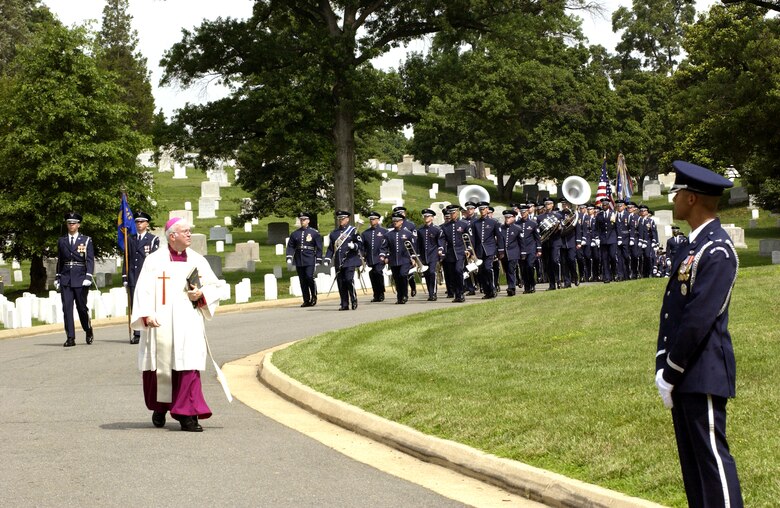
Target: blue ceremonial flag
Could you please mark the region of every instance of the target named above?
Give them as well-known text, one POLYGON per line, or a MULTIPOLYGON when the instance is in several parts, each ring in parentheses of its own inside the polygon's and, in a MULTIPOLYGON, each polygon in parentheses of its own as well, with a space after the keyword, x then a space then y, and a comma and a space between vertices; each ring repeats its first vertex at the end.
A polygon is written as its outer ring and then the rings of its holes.
POLYGON ((117 222, 118 240, 118 244, 120 251, 124 252, 127 235, 130 234, 135 235, 137 232, 133 214, 127 202, 126 194, 122 193, 120 209, 117 222))

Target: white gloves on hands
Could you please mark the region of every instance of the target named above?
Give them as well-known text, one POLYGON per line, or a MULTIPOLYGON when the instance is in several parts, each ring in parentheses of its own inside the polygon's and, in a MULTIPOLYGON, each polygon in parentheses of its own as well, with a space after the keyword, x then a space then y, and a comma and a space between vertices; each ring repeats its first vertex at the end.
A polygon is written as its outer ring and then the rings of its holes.
POLYGON ((60 287, 60 283, 59 280, 55 279, 53 283, 56 291, 59 291, 60 287))
POLYGON ((660 395, 664 405, 668 409, 673 409, 672 392, 675 386, 670 384, 663 379, 663 369, 659 369, 656 374, 655 383, 660 395))
POLYGON ((85 279, 82 284, 82 286, 86 287, 91 286, 92 282, 91 280, 85 279))
POLYGON ((356 246, 354 242, 349 242, 347 245, 347 246, 350 250, 354 250, 356 246))

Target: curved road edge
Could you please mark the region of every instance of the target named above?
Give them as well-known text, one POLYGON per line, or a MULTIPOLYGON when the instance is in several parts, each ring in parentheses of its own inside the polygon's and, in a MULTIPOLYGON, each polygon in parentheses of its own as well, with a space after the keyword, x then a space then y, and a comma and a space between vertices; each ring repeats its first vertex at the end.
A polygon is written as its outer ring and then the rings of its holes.
MULTIPOLYGON (((248 383, 244 377, 242 389, 233 392, 238 398, 257 410, 260 410, 243 400, 248 392, 261 390, 266 387, 285 399, 328 422, 429 464, 442 467, 480 482, 485 489, 491 486, 503 489, 503 503, 505 507, 509 495, 537 507, 539 503, 550 506, 606 507, 617 508, 657 508, 661 505, 537 468, 515 461, 494 456, 459 443, 427 435, 411 428, 380 417, 316 391, 285 375, 272 364, 273 351, 287 347, 291 342, 224 365, 225 373, 237 374, 237 369, 244 369, 244 376, 253 375, 253 383, 248 383)), ((484 494, 472 501, 453 497, 452 492, 440 491, 430 486, 423 485, 441 494, 477 506, 487 506, 484 494)), ((362 462, 378 467, 374 462, 373 450, 362 462)), ((412 474, 409 480, 419 484, 421 476, 412 474)))

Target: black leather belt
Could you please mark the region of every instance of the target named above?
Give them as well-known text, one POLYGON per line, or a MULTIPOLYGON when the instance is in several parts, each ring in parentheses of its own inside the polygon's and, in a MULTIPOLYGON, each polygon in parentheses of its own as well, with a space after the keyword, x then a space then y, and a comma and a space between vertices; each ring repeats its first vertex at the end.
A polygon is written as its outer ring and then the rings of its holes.
POLYGON ((300 249, 303 250, 315 250, 315 247, 305 246, 301 246, 300 249))

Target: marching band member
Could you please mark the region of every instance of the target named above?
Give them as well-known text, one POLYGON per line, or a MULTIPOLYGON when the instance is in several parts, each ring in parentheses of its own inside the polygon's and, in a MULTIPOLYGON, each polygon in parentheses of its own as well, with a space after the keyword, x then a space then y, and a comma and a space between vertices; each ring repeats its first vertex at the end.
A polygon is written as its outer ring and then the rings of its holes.
POLYGON ((622 281, 630 278, 630 267, 631 261, 630 246, 631 229, 629 219, 630 215, 627 209, 625 200, 619 199, 615 201, 617 211, 616 211, 617 257, 616 268, 617 266, 616 280, 622 281))
POLYGON ((637 279, 641 276, 639 268, 640 264, 639 260, 641 256, 639 245, 639 239, 638 224, 639 218, 637 205, 633 202, 630 202, 626 205, 629 212, 629 243, 631 260, 630 261, 630 272, 632 278, 637 279))
POLYGON ((450 214, 450 219, 447 223, 443 224, 442 229, 445 241, 445 256, 443 262, 445 273, 448 273, 454 297, 453 303, 461 303, 465 301, 464 294, 464 281, 466 250, 465 243, 463 237, 464 234, 469 234, 469 224, 464 220, 458 219, 459 209, 458 205, 451 205, 447 208, 450 214))
POLYGON ((299 214, 300 227, 291 234, 288 240, 286 251, 287 264, 295 267, 299 277, 303 300, 301 307, 315 306, 317 302, 317 291, 314 273, 316 267, 322 263, 322 237, 316 229, 309 227, 312 215, 306 211, 299 214))
POLYGON ((524 288, 523 294, 534 293, 535 291, 536 279, 534 275, 534 265, 536 260, 542 258, 542 244, 536 221, 530 219, 529 207, 520 207, 521 217, 518 225, 521 230, 521 235, 520 270, 524 288))
POLYGON ((348 211, 340 210, 335 213, 339 226, 329 234, 330 243, 327 250, 325 261, 326 266, 332 263, 336 270, 336 279, 340 296, 340 311, 349 310, 351 302, 351 309, 355 310, 358 305, 357 296, 354 286, 354 277, 355 269, 361 266, 360 250, 362 243, 362 239, 354 226, 349 225, 350 215, 348 211))
MULTIPOLYGON (((478 218, 476 211, 477 203, 470 201, 466 201, 461 220, 466 221, 469 226, 478 218)), ((470 297, 476 294, 476 287, 471 277, 466 277, 464 281, 465 290, 470 297)))
MULTIPOLYGON (((392 213, 401 213, 404 219, 403 223, 403 227, 413 234, 413 236, 416 240, 417 230, 415 223, 410 220, 406 217, 407 209, 403 206, 397 206, 392 209, 392 213)), ((416 296, 417 293, 416 288, 416 282, 413 275, 410 274, 408 284, 412 297, 416 296)))
POLYGON ((579 277, 577 271, 576 253, 577 249, 576 235, 577 223, 578 218, 575 211, 571 210, 569 202, 562 198, 560 201, 562 208, 561 213, 562 217, 561 228, 561 244, 560 253, 564 288, 570 288, 573 280, 577 287, 579 284, 579 277), (575 226, 567 231, 563 231, 563 224, 570 214, 575 214, 575 226))
POLYGON ((616 225, 617 217, 615 213, 608 205, 609 199, 603 197, 601 201, 602 207, 602 212, 596 216, 596 224, 600 246, 602 278, 603 283, 608 283, 612 281, 616 273, 617 251, 617 238, 616 225))
POLYGON ((430 209, 423 209, 421 213, 425 224, 417 230, 417 251, 419 258, 423 265, 427 265, 428 268, 423 274, 427 288, 428 296, 428 301, 437 301, 437 265, 444 256, 444 241, 441 229, 432 223, 436 212, 430 209))
POLYGON ((584 221, 588 216, 586 203, 578 205, 577 215, 578 214, 575 230, 575 238, 576 260, 579 277, 579 282, 583 282, 587 279, 589 275, 586 270, 586 261, 585 248, 586 246, 583 240, 584 232, 584 221))
POLYGON ((368 216, 370 227, 361 234, 363 250, 363 255, 366 264, 369 268, 369 276, 372 287, 373 295, 371 302, 380 302, 384 301, 385 295, 385 290, 383 270, 387 254, 386 229, 380 225, 381 215, 375 211, 371 211, 368 216))
POLYGON ((497 253, 497 233, 498 223, 496 220, 489 217, 489 203, 483 201, 478 204, 480 215, 470 226, 473 239, 473 246, 478 258, 482 260, 478 273, 480 285, 484 294, 482 299, 490 299, 496 297, 496 292, 494 284, 493 269, 493 260, 497 253))
MULTIPOLYGON (((543 258, 549 284, 548 290, 554 290, 561 285, 561 261, 560 257, 561 253, 561 239, 560 230, 558 229, 542 244, 543 258)), ((554 210, 554 202, 551 198, 544 199, 544 213, 538 215, 538 224, 542 224, 548 216, 554 216, 561 222, 563 218, 558 212, 554 210)))
POLYGON ((498 231, 498 257, 503 267, 507 280, 507 296, 515 296, 517 283, 516 276, 517 266, 521 256, 521 240, 522 230, 515 222, 515 214, 514 210, 503 210, 504 224, 499 226, 498 231))
POLYGON ((393 228, 388 231, 386 235, 386 239, 388 255, 385 258, 385 263, 389 264, 395 284, 397 297, 396 304, 405 304, 408 300, 408 292, 409 272, 412 265, 412 261, 411 256, 404 242, 414 242, 413 233, 404 227, 405 216, 400 212, 396 212, 392 214, 392 224, 393 228))

